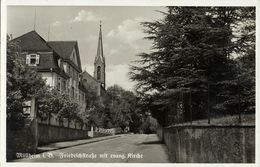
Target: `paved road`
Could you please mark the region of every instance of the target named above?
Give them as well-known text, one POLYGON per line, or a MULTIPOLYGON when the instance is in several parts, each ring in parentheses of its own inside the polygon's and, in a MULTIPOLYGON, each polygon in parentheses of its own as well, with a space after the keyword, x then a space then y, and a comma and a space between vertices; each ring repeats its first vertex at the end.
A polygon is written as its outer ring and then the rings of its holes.
POLYGON ((16 160, 16 162, 87 162, 96 163, 100 162, 109 163, 126 163, 124 162, 133 163, 169 163, 167 152, 165 145, 160 143, 158 137, 154 134, 147 135, 145 134, 128 134, 121 137, 102 141, 93 143, 85 144, 77 146, 67 148, 43 153, 35 155, 30 158, 20 159, 16 160))

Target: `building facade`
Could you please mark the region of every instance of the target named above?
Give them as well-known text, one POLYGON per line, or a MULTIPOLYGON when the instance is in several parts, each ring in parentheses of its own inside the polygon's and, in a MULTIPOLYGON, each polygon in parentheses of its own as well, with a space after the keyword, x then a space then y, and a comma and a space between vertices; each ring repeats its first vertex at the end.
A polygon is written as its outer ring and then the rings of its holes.
POLYGON ((31 68, 35 68, 37 71, 51 88, 56 88, 62 92, 69 94, 71 98, 76 100, 80 105, 82 111, 86 110, 86 95, 88 90, 94 90, 98 96, 102 96, 105 92, 106 81, 105 64, 105 59, 103 53, 102 32, 101 23, 100 26, 97 51, 95 59, 94 66, 94 76, 92 76, 86 71, 82 71, 81 62, 78 45, 77 41, 45 41, 36 31, 32 31, 25 34, 12 40, 12 41, 17 43, 21 47, 21 52, 27 66, 31 68))
POLYGON ((82 111, 85 110, 86 104, 85 100, 86 96, 86 89, 80 82, 80 73, 82 73, 81 62, 78 47, 77 41, 52 41, 48 42, 43 39, 36 31, 32 31, 19 37, 12 40, 12 41, 17 43, 21 47, 21 52, 27 66, 31 68, 36 68, 37 72, 46 80, 46 84, 53 88, 56 88, 62 92, 69 93, 70 97, 76 100, 80 105, 82 111))

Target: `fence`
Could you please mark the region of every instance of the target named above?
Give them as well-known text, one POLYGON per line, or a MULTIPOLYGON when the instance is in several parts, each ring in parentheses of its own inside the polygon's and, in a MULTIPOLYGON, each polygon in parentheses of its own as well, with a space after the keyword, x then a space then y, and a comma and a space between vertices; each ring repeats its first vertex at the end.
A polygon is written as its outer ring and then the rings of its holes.
POLYGON ((189 122, 189 124, 193 124, 195 121, 203 119, 209 124, 214 123, 214 119, 221 117, 229 117, 231 122, 242 124, 248 118, 242 118, 249 114, 255 114, 255 109, 254 111, 255 106, 253 100, 250 104, 242 101, 239 92, 237 96, 233 95, 231 99, 227 100, 228 99, 222 99, 216 95, 212 95, 208 92, 201 93, 193 91, 189 88, 185 89, 178 91, 168 104, 167 108, 163 114, 163 117, 161 122, 163 126, 168 126, 174 124, 185 123, 189 122))
POLYGON ((122 132, 121 128, 115 128, 107 129, 95 127, 91 127, 91 131, 88 132, 88 135, 91 137, 98 137, 102 136, 113 135, 117 134, 122 133, 122 132))
POLYGON ((43 120, 39 118, 38 117, 38 122, 42 124, 54 126, 65 127, 73 129, 85 130, 89 130, 89 128, 86 124, 82 124, 78 122, 77 122, 74 120, 70 120, 70 121, 66 118, 59 119, 56 114, 51 113, 48 118, 43 120))

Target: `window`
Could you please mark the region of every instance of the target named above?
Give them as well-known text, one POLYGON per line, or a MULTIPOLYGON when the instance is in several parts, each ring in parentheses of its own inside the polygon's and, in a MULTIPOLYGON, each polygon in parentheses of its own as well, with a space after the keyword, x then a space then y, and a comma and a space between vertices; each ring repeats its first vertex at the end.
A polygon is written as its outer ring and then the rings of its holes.
POLYGON ((101 67, 99 65, 97 68, 97 80, 100 80, 101 78, 101 67))
POLYGON ((26 64, 30 66, 35 66, 39 64, 39 60, 40 56, 37 54, 28 54, 30 55, 26 55, 26 64))

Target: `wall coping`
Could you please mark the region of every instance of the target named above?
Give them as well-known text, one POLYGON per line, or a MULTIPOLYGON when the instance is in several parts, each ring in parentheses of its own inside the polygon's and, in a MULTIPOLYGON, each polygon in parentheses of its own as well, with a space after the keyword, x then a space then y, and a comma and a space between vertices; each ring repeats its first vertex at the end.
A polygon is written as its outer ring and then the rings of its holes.
POLYGON ((85 129, 78 129, 70 127, 60 126, 48 124, 38 122, 38 124, 45 126, 49 126, 54 127, 68 129, 74 130, 85 131, 89 131, 87 129, 83 130, 85 129))
POLYGON ((190 125, 184 124, 186 125, 173 125, 165 127, 163 127, 167 129, 172 128, 255 128, 255 125, 253 124, 229 124, 231 125, 223 124, 202 124, 200 125, 196 124, 198 125, 194 124, 188 124, 190 125))

